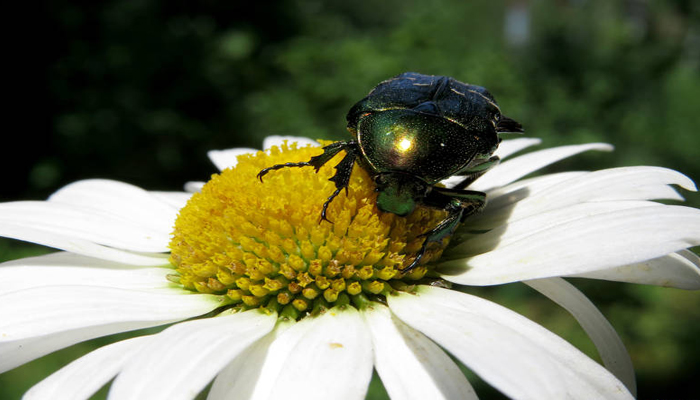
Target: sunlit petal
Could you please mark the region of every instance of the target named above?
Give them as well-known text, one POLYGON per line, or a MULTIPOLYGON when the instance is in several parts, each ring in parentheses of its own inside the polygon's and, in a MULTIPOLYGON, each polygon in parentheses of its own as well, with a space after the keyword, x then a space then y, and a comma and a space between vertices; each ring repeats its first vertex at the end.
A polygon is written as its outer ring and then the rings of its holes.
MULTIPOLYGON (((276 375, 280 372, 275 368, 282 365, 273 360, 277 358, 280 352, 287 356, 291 348, 284 348, 285 344, 291 344, 285 340, 279 339, 283 332, 296 323, 291 321, 279 321, 274 330, 251 345, 240 354, 219 373, 214 381, 207 398, 212 400, 236 398, 249 399, 257 398, 261 399, 267 397, 272 388, 269 378, 276 375)), ((295 336, 294 344, 301 336, 292 335, 287 337, 287 340, 295 336)))
POLYGON ((566 172, 546 175, 517 181, 506 186, 489 191, 487 195, 487 203, 484 209, 479 213, 470 217, 467 223, 463 224, 459 229, 462 231, 472 231, 480 233, 505 224, 509 221, 512 211, 518 203, 548 188, 587 173, 578 171, 576 172, 566 172))
POLYGON ((163 268, 98 268, 90 266, 57 266, 47 263, 47 265, 37 265, 29 267, 23 265, 15 266, 3 264, 0 270, 0 296, 15 291, 48 286, 61 286, 84 285, 108 287, 126 289, 163 289, 175 287, 166 279, 167 275, 172 274, 174 270, 163 268))
POLYGON ((156 253, 137 253, 118 249, 97 244, 92 241, 67 236, 59 232, 51 232, 22 224, 20 225, 8 223, 0 224, 0 236, 8 237, 47 246, 77 254, 109 261, 142 266, 160 266, 168 264, 168 255, 156 253))
POLYGON ((475 392, 462 372, 443 350, 421 333, 409 327, 393 315, 388 308, 377 303, 374 307, 362 313, 372 334, 374 350, 375 367, 390 397, 394 399, 477 399, 475 392))
POLYGON ((195 193, 201 191, 202 187, 204 186, 205 182, 195 181, 191 181, 193 182, 187 182, 184 186, 184 190, 188 193, 195 193))
POLYGON ((611 145, 599 143, 558 147, 530 153, 505 161, 490 170, 469 187, 470 190, 485 191, 508 184, 533 172, 553 163, 580 153, 591 150, 608 151, 613 150, 611 145))
MULTIPOLYGON (((27 232, 32 231, 39 231, 62 236, 73 239, 84 240, 111 247, 140 252, 168 252, 169 232, 169 226, 165 225, 155 229, 138 224, 118 216, 100 210, 92 209, 76 205, 52 202, 25 201, 5 203, 0 204, 0 226, 7 225, 27 228, 27 232)), ((0 230, 0 234, 5 234, 4 230, 0 230)))
MULTIPOLYGON (((287 361, 291 354, 296 349, 299 342, 308 335, 315 326, 315 318, 304 318, 298 322, 284 325, 280 330, 275 329, 266 340, 272 340, 270 347, 264 354, 257 352, 253 361, 253 372, 255 382, 235 382, 232 386, 242 388, 241 393, 251 400, 258 399, 270 399, 271 393, 279 377, 287 366, 287 361), (262 359, 263 365, 258 364, 262 359)), ((231 369, 246 368, 246 360, 239 356, 231 362, 231 369)), ((218 382, 221 392, 231 393, 231 388, 225 389, 226 383, 218 382)), ((215 397, 218 399, 223 397, 215 397)))
MULTIPOLYGON (((303 336, 299 337, 297 343, 288 354, 276 379, 268 384, 273 385, 270 398, 339 399, 364 399, 372 372, 372 347, 370 334, 359 312, 352 307, 342 308, 336 307, 311 320, 312 325, 303 336)), ((296 336, 295 325, 284 333, 280 339, 288 334, 296 336)))
POLYGON ((564 207, 585 202, 596 201, 644 200, 680 200, 684 199, 669 185, 678 185, 689 190, 695 190, 695 184, 684 175, 668 169, 655 167, 627 167, 591 172, 550 187, 538 193, 532 194, 509 210, 509 221, 513 221, 555 208, 564 207))
POLYGON ((132 357, 150 340, 152 336, 142 336, 118 342, 99 348, 72 362, 51 375, 34 386, 23 396, 23 400, 52 400, 56 399, 73 400, 88 399, 98 390, 117 375, 125 363, 132 357))
POLYGON ((536 145, 540 144, 542 140, 538 138, 518 138, 516 139, 503 140, 499 145, 494 155, 500 157, 502 160, 526 148, 536 145))
POLYGON ((191 399, 205 387, 228 362, 273 328, 277 317, 276 313, 269 315, 257 310, 253 310, 226 316, 190 321, 174 325, 160 333, 133 357, 111 386, 110 397, 121 399, 191 399))
POLYGON ((212 150, 207 153, 208 156, 214 165, 221 171, 225 170, 227 168, 234 167, 237 163, 237 157, 244 154, 251 154, 259 151, 258 149, 248 148, 232 148, 234 149, 218 150, 212 150))
MULTIPOLYGON (((541 139, 535 138, 519 138, 517 139, 504 140, 499 144, 498 148, 494 154, 494 156, 498 156, 502 160, 528 147, 539 144, 541 143, 541 139)), ((462 176, 453 176, 442 181, 443 184, 448 187, 453 187, 465 178, 462 176)))
POLYGON ((543 294, 564 308, 573 315, 594 343, 607 369, 623 382, 631 394, 636 395, 636 380, 631 359, 621 339, 613 327, 597 308, 586 296, 573 286, 561 278, 549 278, 523 282, 543 294))
POLYGON ((476 236, 457 245, 449 253, 450 257, 454 253, 455 257, 476 255, 488 252, 497 248, 504 247, 517 242, 539 232, 546 231, 560 225, 579 220, 585 220, 595 215, 608 214, 613 212, 650 207, 663 208, 662 204, 646 201, 620 201, 616 202, 603 202, 581 203, 559 208, 555 208, 549 211, 513 221, 476 236))
POLYGON ((461 284, 486 285, 549 277, 579 274, 605 269, 627 264, 639 263, 700 244, 700 210, 679 206, 650 206, 606 212, 565 222, 539 230, 504 245, 500 245, 492 251, 466 259, 457 259, 440 263, 440 271, 446 279, 461 284))
POLYGON ((203 314, 220 306, 220 298, 212 295, 185 295, 183 291, 172 289, 167 293, 160 289, 151 292, 143 290, 130 290, 93 286, 63 286, 40 287, 12 292, 0 296, 0 327, 0 371, 4 371, 56 350, 85 340, 110 334, 165 324, 203 314))
MULTIPOLYGON (((21 266, 32 267, 36 266, 69 267, 75 267, 119 269, 136 269, 141 267, 92 257, 85 256, 70 252, 58 251, 56 252, 33 257, 29 257, 13 260, 0 263, 0 267, 21 266)), ((32 278, 36 277, 32 274, 32 278)))
POLYGON ((388 297, 390 309, 410 326, 422 332, 442 346, 487 382, 513 399, 558 399, 562 398, 581 399, 631 399, 632 397, 623 384, 604 368, 556 335, 522 316, 488 301, 466 294, 450 290, 421 286, 417 295, 403 293, 388 297))
POLYGON ((492 228, 543 212, 584 202, 622 200, 657 200, 661 199, 678 200, 684 199, 669 185, 678 185, 688 190, 695 190, 695 184, 684 175, 668 169, 655 167, 626 167, 590 172, 570 172, 550 175, 519 181, 488 193, 488 202, 484 211, 471 218, 463 228, 475 230, 492 228))
POLYGON ((682 250, 667 255, 638 263, 632 264, 579 274, 571 275, 577 277, 590 278, 633 283, 646 284, 690 290, 700 290, 700 257, 689 250, 682 250))
POLYGON ((267 150, 274 146, 280 146, 286 141, 290 143, 297 143, 299 147, 308 146, 313 146, 317 147, 320 144, 316 141, 305 137, 291 136, 280 136, 272 135, 265 138, 263 142, 263 149, 267 150))
POLYGON ((162 233, 168 235, 176 217, 178 209, 163 201, 144 189, 118 181, 99 179, 92 179, 75 182, 65 186, 50 196, 48 202, 68 204, 84 210, 96 210, 109 215, 117 216, 138 226, 143 226, 162 233))
POLYGON ((185 206, 187 202, 191 197, 192 193, 190 192, 173 192, 155 191, 151 191, 150 194, 157 198, 161 201, 168 204, 178 210, 185 206))

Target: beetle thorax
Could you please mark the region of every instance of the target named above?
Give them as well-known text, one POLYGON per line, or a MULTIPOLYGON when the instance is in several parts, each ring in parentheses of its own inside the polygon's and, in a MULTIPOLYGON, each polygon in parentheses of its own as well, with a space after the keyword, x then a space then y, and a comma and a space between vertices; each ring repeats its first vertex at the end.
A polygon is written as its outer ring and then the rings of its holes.
POLYGON ((413 175, 430 184, 434 184, 456 173, 466 166, 474 157, 488 152, 493 147, 489 135, 476 131, 469 131, 457 124, 440 117, 410 110, 388 110, 367 115, 359 120, 357 132, 357 139, 365 160, 376 173, 381 173, 397 171, 413 175))

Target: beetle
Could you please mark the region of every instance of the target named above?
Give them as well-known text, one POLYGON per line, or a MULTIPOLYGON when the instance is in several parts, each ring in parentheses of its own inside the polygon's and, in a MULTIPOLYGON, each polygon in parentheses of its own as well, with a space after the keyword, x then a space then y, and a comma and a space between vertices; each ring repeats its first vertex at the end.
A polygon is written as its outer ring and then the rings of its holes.
POLYGON ((434 76, 408 72, 379 83, 368 95, 353 106, 347 114, 347 127, 354 139, 336 142, 323 147, 323 153, 304 162, 278 164, 261 170, 257 176, 261 181, 267 173, 281 168, 313 166, 316 172, 342 150, 347 153, 335 167, 336 173, 329 180, 334 182, 336 189, 322 206, 321 219, 330 222, 327 217, 328 206, 344 188, 347 192, 350 178, 355 162, 370 173, 378 192, 376 203, 379 210, 402 216, 410 214, 418 204, 446 211, 448 215, 431 230, 422 234, 425 238, 421 248, 412 262, 400 271, 405 274, 419 265, 428 245, 451 235, 462 221, 483 209, 486 203, 486 193, 464 189, 500 161, 494 154, 500 142, 499 132, 523 132, 519 123, 503 115, 494 98, 485 88, 461 82, 447 76, 434 76), (439 182, 454 175, 463 176, 463 180, 451 188, 436 186, 439 182))

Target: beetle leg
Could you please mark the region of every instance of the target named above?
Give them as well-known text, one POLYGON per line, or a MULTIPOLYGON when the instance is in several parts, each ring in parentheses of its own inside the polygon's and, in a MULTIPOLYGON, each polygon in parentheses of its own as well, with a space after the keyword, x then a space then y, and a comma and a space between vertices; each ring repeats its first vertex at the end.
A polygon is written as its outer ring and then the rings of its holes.
POLYGON ((278 164, 264 169, 259 172, 257 176, 263 182, 263 176, 271 171, 289 167, 299 167, 312 166, 318 172, 320 168, 337 155, 340 151, 345 150, 347 154, 335 167, 336 173, 329 180, 335 183, 336 189, 323 205, 320 220, 325 220, 332 223, 327 217, 327 209, 334 198, 345 188, 347 194, 350 177, 357 154, 357 143, 354 141, 343 141, 333 143, 327 146, 323 147, 323 153, 317 156, 312 157, 309 161, 302 162, 278 164))
POLYGON ((472 184, 473 182, 484 174, 491 168, 497 165, 500 161, 499 156, 493 156, 485 160, 482 160, 476 164, 468 166, 465 170, 457 174, 458 175, 465 174, 465 179, 457 184, 452 189, 460 190, 465 188, 472 184))
POLYGON ((451 189, 434 187, 430 194, 424 199, 423 204, 427 206, 448 211, 447 217, 431 230, 421 235, 426 237, 415 259, 406 267, 399 271, 403 273, 407 273, 417 266, 424 255, 428 245, 434 242, 439 242, 453 233, 462 221, 471 215, 480 211, 485 206, 486 200, 486 195, 482 192, 451 189))
POLYGON ((288 167, 298 167, 313 166, 317 173, 322 166, 329 161, 342 150, 354 147, 357 144, 353 141, 342 142, 342 141, 333 143, 327 146, 323 147, 324 152, 317 156, 312 157, 309 161, 303 162, 278 164, 264 169, 259 172, 257 176, 260 181, 263 182, 263 176, 272 170, 276 170, 288 167))
POLYGON ((462 190, 434 187, 432 192, 437 192, 443 195, 451 197, 453 201, 457 201, 462 209, 462 212, 460 222, 463 222, 466 218, 483 210, 486 204, 486 194, 480 191, 462 190))
MULTIPOLYGON (((335 183, 336 189, 323 205, 323 207, 320 219, 333 223, 326 217, 328 207, 334 198, 344 189, 345 189, 347 196, 350 178, 357 154, 355 150, 357 148, 349 146, 345 148, 347 155, 335 166, 336 172, 329 180, 335 183)), ((347 142, 351 144, 355 142, 347 142)))

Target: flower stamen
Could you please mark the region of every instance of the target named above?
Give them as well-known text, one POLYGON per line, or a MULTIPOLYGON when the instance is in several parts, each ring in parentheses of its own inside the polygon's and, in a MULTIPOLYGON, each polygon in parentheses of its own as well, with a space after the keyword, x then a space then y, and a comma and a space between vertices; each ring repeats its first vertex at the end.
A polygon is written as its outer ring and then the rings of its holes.
MULTIPOLYGON (((200 193, 195 193, 177 219, 171 243, 171 260, 179 276, 171 278, 188 289, 203 293, 225 294, 231 303, 245 308, 262 307, 293 307, 299 314, 315 309, 349 302, 348 296, 380 297, 393 287, 391 281, 415 281, 426 277, 428 269, 424 264, 403 275, 400 270, 414 259, 424 239, 421 235, 444 218, 444 211, 420 207, 406 218, 377 210, 375 185, 363 168, 354 168, 348 189, 337 196, 328 208, 328 217, 333 223, 318 220, 322 207, 334 187, 329 179, 334 173, 333 167, 343 155, 323 166, 317 173, 311 168, 283 168, 267 175, 262 183, 255 177, 260 170, 271 165, 307 159, 322 152, 318 147, 297 148, 296 144, 285 144, 267 151, 239 157, 237 165, 213 176, 200 193)), ((439 257, 448 240, 440 244, 431 244, 423 258, 426 262, 439 257)))

